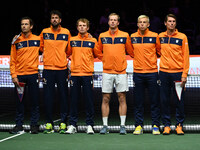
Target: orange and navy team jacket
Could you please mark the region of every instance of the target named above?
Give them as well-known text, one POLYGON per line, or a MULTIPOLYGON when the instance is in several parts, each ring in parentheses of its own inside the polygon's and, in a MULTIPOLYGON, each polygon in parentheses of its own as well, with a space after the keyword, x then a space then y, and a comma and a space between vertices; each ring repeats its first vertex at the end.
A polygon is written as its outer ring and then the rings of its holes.
POLYGON ((100 59, 102 59, 102 53, 99 49, 99 47, 96 39, 94 38, 89 38, 87 33, 83 38, 79 33, 77 36, 71 37, 68 45, 67 52, 66 51, 67 55, 68 56, 72 55, 71 60, 71 75, 74 76, 92 76, 94 71, 94 58, 97 57, 100 59))
POLYGON ((134 72, 139 73, 149 73, 158 72, 157 65, 157 56, 161 55, 160 54, 160 43, 159 38, 157 33, 149 31, 149 29, 148 28, 142 36, 139 30, 131 35, 131 42, 133 46, 134 50, 134 58, 133 60, 134 72))
POLYGON ((68 43, 69 38, 70 40, 71 35, 69 30, 65 28, 59 27, 58 31, 54 31, 52 25, 51 27, 44 29, 43 30, 40 35, 41 39, 41 47, 43 54, 43 59, 44 69, 51 70, 63 70, 67 68, 67 63, 68 63, 65 51, 68 43))
POLYGON ((110 30, 109 28, 109 30, 100 34, 98 41, 100 50, 102 51, 103 55, 102 61, 103 63, 103 71, 104 73, 115 74, 125 74, 126 72, 127 65, 126 54, 127 53, 132 57, 134 57, 133 52, 133 48, 131 42, 131 40, 128 34, 128 33, 121 31, 118 28, 114 35, 111 35, 110 30))
POLYGON ((184 34, 177 31, 179 30, 176 30, 174 34, 170 36, 170 35, 167 34, 167 31, 165 32, 160 33, 159 35, 161 46, 161 50, 160 67, 160 71, 171 73, 183 72, 181 76, 186 78, 189 70, 189 49, 187 36, 184 34))
POLYGON ((11 47, 10 60, 10 70, 12 78, 18 77, 16 76, 18 75, 28 75, 38 73, 39 57, 40 43, 40 37, 33 34, 31 32, 27 39, 23 33, 21 35, 15 42, 11 47))

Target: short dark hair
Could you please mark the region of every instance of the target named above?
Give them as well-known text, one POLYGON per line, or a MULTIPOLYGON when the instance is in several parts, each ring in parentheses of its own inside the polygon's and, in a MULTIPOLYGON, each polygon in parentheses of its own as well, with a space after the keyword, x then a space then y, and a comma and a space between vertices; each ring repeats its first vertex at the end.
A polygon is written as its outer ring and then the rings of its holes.
POLYGON ((177 21, 176 16, 173 14, 169 14, 167 15, 166 16, 164 22, 167 22, 168 18, 168 17, 172 17, 173 18, 177 21))
POLYGON ((29 20, 30 24, 30 26, 33 26, 34 24, 33 20, 29 17, 27 16, 26 17, 22 17, 21 20, 21 21, 24 20, 29 20))
POLYGON ((50 17, 51 16, 54 14, 58 15, 60 19, 61 17, 62 19, 62 15, 60 11, 56 10, 52 10, 50 13, 50 17))

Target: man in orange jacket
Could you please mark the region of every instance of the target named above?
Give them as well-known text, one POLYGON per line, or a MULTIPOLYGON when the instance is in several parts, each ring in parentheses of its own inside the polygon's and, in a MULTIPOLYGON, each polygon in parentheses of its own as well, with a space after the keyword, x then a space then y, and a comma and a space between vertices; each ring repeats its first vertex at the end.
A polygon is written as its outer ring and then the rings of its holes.
POLYGON ((103 65, 103 69, 102 90, 103 95, 102 106, 102 113, 103 127, 100 132, 100 134, 104 134, 108 133, 108 123, 109 107, 109 103, 112 91, 115 83, 115 88, 118 95, 119 105, 119 112, 121 123, 120 130, 120 134, 126 134, 125 124, 127 108, 126 101, 126 93, 129 89, 128 88, 128 84, 126 70, 127 66, 126 53, 127 53, 133 57, 133 49, 131 44, 131 40, 128 34, 128 33, 119 30, 118 27, 120 20, 120 16, 115 13, 111 13, 109 16, 109 20, 108 22, 109 26, 109 30, 105 32, 100 34, 98 42, 99 44, 100 49, 103 53, 103 60, 102 58, 103 65))
POLYGON ((60 101, 60 106, 61 122, 59 130, 59 133, 65 133, 66 128, 67 116, 67 97, 68 89, 67 62, 68 64, 66 53, 65 53, 68 42, 69 38, 70 40, 71 35, 68 29, 64 28, 61 27, 61 14, 58 10, 54 10, 50 12, 51 17, 50 21, 52 25, 48 28, 44 29, 43 30, 40 35, 42 40, 41 45, 43 53, 43 62, 44 66, 43 75, 44 84, 43 82, 44 92, 44 98, 46 110, 46 127, 44 131, 44 133, 50 133, 54 132, 53 127, 54 126, 52 117, 53 101, 55 97, 55 83, 57 83, 58 92, 59 96, 58 97, 60 101))
POLYGON ((161 98, 162 122, 163 120, 164 128, 163 135, 167 135, 170 134, 171 129, 170 127, 171 123, 170 118, 170 96, 171 88, 173 88, 174 95, 173 100, 176 104, 176 133, 179 135, 183 135, 184 133, 182 129, 185 116, 184 113, 184 90, 182 90, 181 98, 179 99, 177 95, 176 96, 175 86, 175 82, 177 81, 181 82, 182 89, 183 88, 184 89, 186 81, 187 81, 187 76, 189 68, 189 53, 188 40, 186 35, 177 31, 176 26, 176 16, 172 14, 168 14, 165 18, 165 19, 164 23, 167 29, 168 30, 159 34, 159 35, 161 46, 161 47, 160 70, 159 75, 161 82, 161 86, 160 90, 161 98))
POLYGON ((80 18, 77 22, 77 30, 79 31, 78 35, 70 38, 70 42, 68 46, 67 55, 68 56, 72 55, 71 62, 71 71, 70 84, 71 88, 70 90, 71 96, 70 109, 70 113, 69 122, 70 126, 66 132, 68 134, 72 134, 76 132, 76 127, 78 119, 78 103, 81 98, 80 99, 81 93, 81 85, 84 97, 86 110, 86 122, 87 126, 86 133, 89 134, 94 134, 93 128, 94 122, 93 120, 94 116, 94 111, 93 84, 93 77, 92 77, 94 70, 94 57, 98 57, 100 60, 102 57, 102 53, 99 49, 97 41, 95 38, 90 38, 88 33, 89 27, 89 22, 88 20, 84 18, 80 18))
MULTIPOLYGON (((31 31, 33 27, 33 22, 31 18, 27 17, 23 17, 21 20, 21 30, 22 30, 21 34, 12 45, 11 47, 10 62, 10 70, 12 78, 12 80, 15 85, 16 90, 15 95, 16 102, 17 106, 16 113, 16 125, 10 132, 10 133, 15 134, 19 133, 24 130, 23 129, 22 124, 23 126, 24 112, 24 99, 23 97, 24 93, 17 93, 17 89, 21 88, 20 87, 21 82, 25 83, 25 87, 28 86, 29 95, 31 102, 31 120, 30 133, 37 134, 39 130, 38 122, 39 118, 39 88, 37 80, 38 78, 39 53, 40 45, 40 37, 33 34, 32 33, 31 31)), ((26 92, 26 88, 25 91, 23 91, 26 92)))
POLYGON ((147 87, 149 91, 149 98, 151 102, 152 127, 152 134, 157 135, 155 134, 160 134, 159 129, 160 123, 159 118, 160 120, 160 110, 159 91, 159 87, 158 83, 159 79, 158 77, 157 60, 157 55, 160 55, 160 44, 158 34, 154 32, 149 31, 148 27, 150 26, 149 19, 149 17, 145 15, 140 15, 138 18, 138 24, 137 22, 138 30, 138 31, 132 34, 131 35, 131 39, 134 50, 134 59, 133 63, 134 69, 133 79, 135 86, 133 92, 134 90, 135 110, 135 125, 136 127, 134 132, 133 133, 137 135, 143 133, 143 125, 144 117, 143 115, 144 111, 145 87, 147 87))

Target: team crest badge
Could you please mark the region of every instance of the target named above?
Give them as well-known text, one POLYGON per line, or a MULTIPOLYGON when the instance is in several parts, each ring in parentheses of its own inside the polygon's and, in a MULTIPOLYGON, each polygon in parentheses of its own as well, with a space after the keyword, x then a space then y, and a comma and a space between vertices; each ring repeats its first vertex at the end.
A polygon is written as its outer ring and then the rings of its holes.
POLYGON ((132 43, 137 43, 137 40, 134 36, 132 39, 132 43))
POLYGON ((77 45, 76 41, 72 41, 72 47, 78 46, 77 45))
POLYGON ((107 43, 107 41, 108 43, 107 38, 104 37, 102 40, 103 43, 107 43))
POLYGON ((17 45, 18 49, 23 48, 23 44, 21 43, 17 43, 17 45))
POLYGON ((47 33, 45 33, 45 39, 50 39, 50 35, 47 33))
POLYGON ((162 36, 160 39, 161 44, 162 43, 164 43, 164 38, 162 36))

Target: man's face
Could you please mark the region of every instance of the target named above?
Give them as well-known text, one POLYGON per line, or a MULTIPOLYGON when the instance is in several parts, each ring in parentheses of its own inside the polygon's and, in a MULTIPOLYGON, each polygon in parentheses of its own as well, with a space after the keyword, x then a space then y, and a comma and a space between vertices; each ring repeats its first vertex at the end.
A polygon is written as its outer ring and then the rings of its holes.
POLYGON ((176 20, 172 17, 168 17, 167 22, 165 22, 165 25, 168 30, 174 30, 176 27, 176 20))
POLYGON ((118 17, 117 15, 113 15, 109 17, 109 19, 108 23, 110 28, 112 29, 116 29, 117 28, 119 24, 118 17))
POLYGON ((140 31, 145 31, 149 26, 150 25, 147 18, 140 18, 138 21, 137 25, 140 31))
POLYGON ((51 16, 51 20, 50 21, 52 26, 54 27, 58 27, 59 26, 61 22, 61 18, 56 14, 52 14, 51 16))
POLYGON ((86 23, 85 23, 81 21, 79 21, 77 28, 77 29, 81 35, 82 34, 88 33, 86 32, 90 29, 89 28, 86 23))
POLYGON ((30 32, 33 27, 33 26, 30 25, 30 23, 29 19, 25 19, 21 21, 21 27, 22 33, 26 33, 30 32))

